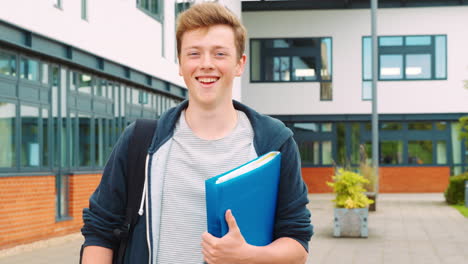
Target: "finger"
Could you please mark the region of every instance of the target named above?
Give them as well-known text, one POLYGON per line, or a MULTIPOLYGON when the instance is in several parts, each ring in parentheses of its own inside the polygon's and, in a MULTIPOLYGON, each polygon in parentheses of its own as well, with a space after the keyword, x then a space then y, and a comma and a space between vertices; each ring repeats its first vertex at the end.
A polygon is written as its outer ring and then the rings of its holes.
POLYGON ((238 226, 234 216, 233 215, 231 210, 229 208, 226 212, 225 216, 227 224, 228 224, 229 230, 230 231, 236 231, 238 230, 238 226))
POLYGON ((215 237, 209 233, 208 232, 204 232, 202 235, 202 243, 204 243, 210 246, 215 246, 219 238, 215 237))

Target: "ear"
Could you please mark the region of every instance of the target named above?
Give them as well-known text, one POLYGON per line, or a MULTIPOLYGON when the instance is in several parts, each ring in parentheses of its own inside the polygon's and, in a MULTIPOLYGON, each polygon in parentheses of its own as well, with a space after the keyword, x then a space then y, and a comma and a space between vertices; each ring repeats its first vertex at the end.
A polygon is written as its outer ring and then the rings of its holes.
POLYGON ((244 53, 238 62, 236 73, 236 76, 241 76, 244 71, 245 67, 246 60, 247 58, 245 54, 244 53))
POLYGON ((183 76, 182 71, 180 57, 178 57, 178 61, 179 71, 179 76, 183 76))

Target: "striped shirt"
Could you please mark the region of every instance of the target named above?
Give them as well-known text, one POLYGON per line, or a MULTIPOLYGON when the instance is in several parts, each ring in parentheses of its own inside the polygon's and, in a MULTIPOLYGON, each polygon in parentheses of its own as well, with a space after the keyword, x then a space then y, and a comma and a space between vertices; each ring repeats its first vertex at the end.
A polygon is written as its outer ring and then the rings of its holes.
POLYGON ((186 123, 184 110, 177 122, 173 136, 163 183, 162 204, 159 245, 156 254, 157 263, 164 264, 178 264, 203 263, 203 258, 201 244, 201 236, 207 229, 205 195, 205 180, 237 167, 257 157, 253 144, 253 130, 249 120, 243 112, 237 110, 238 120, 237 125, 231 133, 222 139, 214 140, 206 140, 198 138, 186 123))

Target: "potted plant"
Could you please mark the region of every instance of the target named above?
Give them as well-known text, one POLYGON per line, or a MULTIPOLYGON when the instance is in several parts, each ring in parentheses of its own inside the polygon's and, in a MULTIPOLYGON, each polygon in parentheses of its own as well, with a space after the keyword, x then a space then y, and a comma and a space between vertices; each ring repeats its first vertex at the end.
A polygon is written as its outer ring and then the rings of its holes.
POLYGON ((333 190, 336 195, 333 201, 335 203, 334 218, 334 237, 368 237, 368 206, 374 202, 366 197, 363 185, 370 182, 360 174, 340 168, 332 178, 334 182, 326 182, 333 190))

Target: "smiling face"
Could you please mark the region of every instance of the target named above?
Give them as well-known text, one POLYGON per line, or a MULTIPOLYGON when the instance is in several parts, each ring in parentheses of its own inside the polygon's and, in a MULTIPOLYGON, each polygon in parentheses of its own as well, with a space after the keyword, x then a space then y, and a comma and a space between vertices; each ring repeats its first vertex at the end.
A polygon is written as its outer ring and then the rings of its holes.
POLYGON ((201 28, 185 32, 182 36, 181 46, 181 50, 179 58, 179 73, 183 78, 188 88, 190 104, 195 104, 199 107, 207 109, 213 108, 223 104, 232 104, 232 86, 235 77, 241 75, 244 69, 246 59, 246 55, 238 56, 236 49, 233 29, 226 25, 216 25, 205 28, 201 28))

